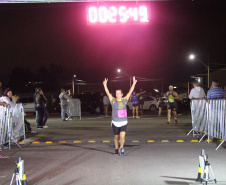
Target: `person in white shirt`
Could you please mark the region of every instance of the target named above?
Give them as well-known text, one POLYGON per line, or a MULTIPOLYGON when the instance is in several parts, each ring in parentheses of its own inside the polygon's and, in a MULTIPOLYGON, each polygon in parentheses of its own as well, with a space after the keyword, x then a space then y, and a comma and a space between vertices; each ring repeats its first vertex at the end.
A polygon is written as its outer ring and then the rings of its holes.
POLYGON ((205 99, 206 97, 205 93, 203 89, 204 88, 199 87, 199 83, 196 81, 192 82, 192 83, 194 87, 195 88, 192 88, 190 93, 189 95, 189 99, 205 99))
MULTIPOLYGON (((0 102, 4 102, 8 105, 10 105, 13 109, 16 105, 16 102, 12 94, 12 90, 10 88, 6 88, 3 95, 0 99, 0 102)), ((13 130, 13 137, 17 135, 17 131, 18 133, 20 129, 23 124, 23 120, 22 119, 15 116, 12 116, 12 123, 15 123, 15 126, 13 130)))

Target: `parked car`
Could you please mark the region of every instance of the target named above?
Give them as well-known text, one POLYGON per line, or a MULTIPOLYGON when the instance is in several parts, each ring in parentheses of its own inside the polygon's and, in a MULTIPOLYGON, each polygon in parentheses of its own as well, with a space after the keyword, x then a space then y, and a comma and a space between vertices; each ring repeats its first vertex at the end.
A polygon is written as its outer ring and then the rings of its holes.
POLYGON ((81 103, 81 111, 83 112, 87 112, 100 114, 101 112, 101 106, 103 106, 103 103, 101 102, 101 98, 99 94, 95 94, 87 93, 86 94, 82 94, 75 97, 79 99, 80 99, 81 103))
MULTIPOLYGON (((149 97, 145 97, 144 100, 144 104, 143 108, 144 110, 148 110, 152 112, 157 110, 157 99, 151 96, 147 96, 149 97)), ((132 110, 132 103, 130 100, 127 105, 128 105, 127 109, 132 110)))
POLYGON ((20 104, 21 102, 24 108, 24 112, 27 113, 32 113, 30 112, 35 113, 36 112, 35 109, 35 105, 33 97, 21 97, 19 100, 20 104))

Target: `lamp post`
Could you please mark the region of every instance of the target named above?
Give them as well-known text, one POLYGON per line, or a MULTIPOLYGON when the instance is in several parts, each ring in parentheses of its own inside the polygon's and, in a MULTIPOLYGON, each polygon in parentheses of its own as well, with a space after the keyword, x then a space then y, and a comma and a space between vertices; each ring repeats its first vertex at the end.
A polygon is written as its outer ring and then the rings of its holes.
POLYGON ((117 69, 118 74, 119 73, 121 72, 124 73, 128 78, 129 76, 130 84, 130 88, 131 86, 131 76, 130 76, 126 73, 120 69, 117 69))
POLYGON ((75 94, 75 90, 74 85, 75 87, 75 81, 76 75, 73 75, 72 83, 72 87, 73 95, 75 94))
POLYGON ((209 62, 207 66, 201 59, 200 59, 193 54, 192 53, 189 57, 190 60, 192 60, 196 59, 200 62, 207 68, 208 74, 208 89, 209 87, 210 83, 209 85, 210 76, 209 69, 210 71, 209 64, 209 62))

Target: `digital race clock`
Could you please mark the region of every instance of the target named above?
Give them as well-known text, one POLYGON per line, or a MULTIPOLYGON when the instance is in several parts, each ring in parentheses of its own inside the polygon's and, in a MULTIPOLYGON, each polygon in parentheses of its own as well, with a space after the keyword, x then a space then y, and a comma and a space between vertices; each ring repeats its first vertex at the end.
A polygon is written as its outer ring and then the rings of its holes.
POLYGON ((90 6, 88 7, 87 8, 87 20, 88 24, 113 24, 138 23, 148 23, 149 21, 149 15, 148 8, 145 6, 130 7, 128 6, 90 6))

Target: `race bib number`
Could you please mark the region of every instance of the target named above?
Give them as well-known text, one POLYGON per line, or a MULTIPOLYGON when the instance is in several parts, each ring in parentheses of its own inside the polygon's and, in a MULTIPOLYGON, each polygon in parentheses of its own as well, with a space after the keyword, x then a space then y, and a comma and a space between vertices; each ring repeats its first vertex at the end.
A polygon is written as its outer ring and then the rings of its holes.
POLYGON ((120 118, 127 117, 127 109, 122 109, 124 110, 118 110, 118 117, 120 118))

